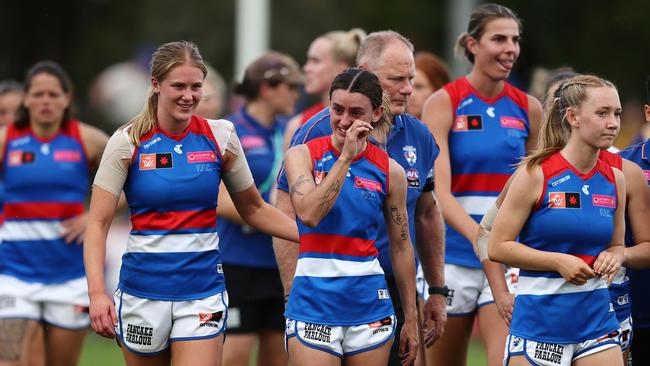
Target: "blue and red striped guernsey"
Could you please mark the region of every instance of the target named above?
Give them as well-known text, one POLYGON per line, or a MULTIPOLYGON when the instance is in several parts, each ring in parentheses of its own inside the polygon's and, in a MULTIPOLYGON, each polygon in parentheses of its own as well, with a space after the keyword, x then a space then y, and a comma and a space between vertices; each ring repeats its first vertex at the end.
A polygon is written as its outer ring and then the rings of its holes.
POLYGON ((119 288, 125 292, 139 297, 161 300, 189 300, 207 297, 224 291, 224 284, 216 223, 216 211, 222 164, 221 151, 212 131, 213 123, 231 123, 226 121, 209 121, 193 116, 187 129, 181 136, 170 135, 157 127, 141 138, 141 146, 134 149, 131 166, 124 189, 131 214, 132 229, 127 242, 127 250, 123 256, 119 288))
MULTIPOLYGON (((338 198, 330 211, 315 228, 310 228, 298 221, 300 240, 300 252, 294 280, 285 315, 291 319, 334 326, 348 326, 369 323, 393 314, 393 310, 383 271, 377 258, 378 253, 374 243, 383 224, 383 207, 389 185, 388 155, 376 146, 369 143, 364 151, 351 164, 338 198)), ((320 184, 337 160, 339 154, 332 145, 330 135, 307 141, 313 164, 313 173, 316 184, 320 184)))
POLYGON ((65 220, 84 213, 84 205, 89 189, 89 167, 79 132, 79 121, 72 120, 63 124, 60 131, 49 139, 38 139, 29 127, 19 129, 14 125, 8 125, 3 162, 2 177, 5 187, 5 199, 4 203, 5 221, 2 231, 3 242, 0 246, 0 273, 13 276, 27 282, 51 283, 61 283, 84 276, 83 257, 82 246, 77 244, 66 245, 62 235, 61 222, 65 220))
MULTIPOLYGON (((592 266, 600 252, 608 248, 614 232, 614 218, 618 200, 614 172, 610 166, 599 159, 593 170, 584 174, 579 172, 558 152, 543 162, 542 167, 545 181, 543 191, 520 234, 518 241, 534 249, 574 255, 592 266)), ((566 344, 583 342, 616 331, 619 327, 610 299, 606 281, 601 277, 592 278, 580 286, 568 282, 557 272, 534 271, 521 269, 510 332, 514 335, 541 342, 566 344)))
MULTIPOLYGON (((471 85, 466 78, 462 77, 444 87, 450 97, 453 113, 453 122, 448 138, 451 169, 451 189, 453 194, 465 210, 476 222, 480 221, 487 210, 493 203, 514 170, 515 166, 526 153, 525 145, 529 132, 528 101, 527 95, 505 81, 503 91, 495 98, 484 98, 471 85)), ((475 268, 481 267, 469 241, 447 224, 445 262, 475 268)))

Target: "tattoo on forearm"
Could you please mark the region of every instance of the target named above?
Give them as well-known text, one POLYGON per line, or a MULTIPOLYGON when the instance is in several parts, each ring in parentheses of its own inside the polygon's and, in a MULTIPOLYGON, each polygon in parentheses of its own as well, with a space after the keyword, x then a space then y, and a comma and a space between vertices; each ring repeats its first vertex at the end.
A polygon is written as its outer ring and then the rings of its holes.
POLYGON ((24 319, 12 319, 10 320, 0 320, 0 362, 16 362, 21 359, 22 349, 28 327, 28 320, 24 319))
POLYGON ((404 213, 400 213, 399 209, 395 206, 390 206, 390 215, 392 220, 396 225, 400 225, 400 236, 402 240, 408 240, 408 224, 406 221, 406 217, 404 213))
POLYGON ((304 195, 300 190, 303 186, 309 182, 305 177, 304 175, 300 175, 297 179, 295 183, 290 187, 289 194, 291 195, 295 193, 296 194, 301 196, 305 196, 304 195))
POLYGON ((320 201, 319 208, 322 212, 329 210, 331 205, 330 205, 336 198, 337 193, 341 190, 341 183, 337 180, 335 180, 320 197, 320 201))
POLYGON ((390 209, 390 214, 391 218, 395 224, 400 225, 403 223, 403 218, 398 209, 396 206, 391 206, 390 209))
POLYGON ((402 240, 406 241, 408 238, 408 226, 407 224, 403 224, 400 230, 400 235, 402 240))

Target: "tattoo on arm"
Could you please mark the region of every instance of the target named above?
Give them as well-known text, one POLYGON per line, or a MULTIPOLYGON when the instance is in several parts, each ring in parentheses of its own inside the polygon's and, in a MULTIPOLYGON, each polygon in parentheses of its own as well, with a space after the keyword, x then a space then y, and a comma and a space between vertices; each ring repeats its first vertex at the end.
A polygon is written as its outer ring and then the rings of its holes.
POLYGON ((304 195, 300 190, 304 185, 308 183, 308 181, 305 177, 304 175, 300 175, 297 179, 295 183, 290 187, 289 194, 291 195, 295 193, 301 196, 305 196, 304 195))
POLYGON ((23 347, 28 327, 28 320, 24 319, 7 319, 5 320, 0 320, 0 362, 16 362, 21 360, 23 347))
POLYGON ((330 203, 336 199, 336 194, 340 191, 341 187, 341 183, 336 179, 327 189, 320 198, 321 202, 319 205, 321 212, 328 211, 330 208, 330 203))
POLYGON ((390 215, 392 220, 396 225, 400 225, 400 236, 402 240, 407 240, 408 236, 408 224, 405 219, 405 215, 401 213, 400 213, 399 209, 395 206, 391 206, 390 209, 390 215))

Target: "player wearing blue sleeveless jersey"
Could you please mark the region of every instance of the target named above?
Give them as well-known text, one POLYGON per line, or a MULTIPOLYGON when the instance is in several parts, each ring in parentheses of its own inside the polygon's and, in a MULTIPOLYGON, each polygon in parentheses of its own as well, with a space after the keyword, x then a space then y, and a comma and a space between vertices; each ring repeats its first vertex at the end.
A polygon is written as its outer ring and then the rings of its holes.
MULTIPOLYGON (((288 361, 284 346, 284 303, 283 290, 274 256, 271 237, 252 229, 243 223, 227 194, 221 191, 217 214, 221 218, 217 221, 229 298, 228 336, 224 345, 223 364, 237 366, 248 366, 252 350, 259 338, 257 357, 261 365, 286 365, 288 361)), ((298 95, 297 89, 303 80, 297 63, 289 56, 275 52, 269 52, 256 59, 246 68, 242 82, 235 87, 235 91, 246 99, 246 103, 238 112, 224 118, 233 122, 239 137, 257 188, 265 201, 269 202, 271 194, 283 158, 283 134, 287 121, 282 116, 292 115, 298 95)))
MULTIPOLYGON (((650 339, 650 295, 648 284, 650 280, 650 247, 649 243, 636 244, 642 242, 646 242, 647 238, 642 237, 635 231, 636 226, 647 228, 647 219, 635 226, 632 216, 628 217, 632 225, 632 234, 628 230, 626 234, 626 266, 631 268, 629 273, 630 281, 629 285, 632 317, 633 321, 632 355, 633 363, 642 365, 650 363, 650 351, 647 346, 650 339)), ((642 169, 646 182, 650 186, 650 158, 649 160, 650 144, 647 140, 629 147, 618 153, 624 158, 638 165, 642 169)), ((644 109, 646 122, 650 122, 650 76, 646 81, 646 102, 644 109)))
POLYGON ((145 108, 126 127, 118 129, 109 141, 94 183, 86 241, 85 260, 90 298, 90 315, 93 329, 102 336, 113 337, 117 334, 127 365, 191 364, 220 365, 228 302, 223 275, 216 224, 216 211, 220 181, 223 180, 242 218, 255 229, 290 240, 298 239, 295 223, 263 201, 255 187, 233 125, 227 120, 206 120, 192 115, 201 97, 206 70, 197 47, 193 43, 182 41, 161 45, 152 57, 152 84, 145 108), (119 195, 123 189, 130 207, 132 227, 122 261, 119 287, 115 295, 115 305, 106 293, 103 274, 106 236, 115 211, 119 195))
POLYGON ((353 355, 355 364, 387 364, 396 321, 383 271, 379 263, 375 244, 384 221, 390 241, 390 252, 406 318, 403 328, 400 347, 406 365, 414 361, 417 350, 415 296, 415 268, 408 230, 406 203, 406 185, 403 169, 378 147, 367 140, 370 134, 378 143, 385 143, 391 117, 382 103, 382 87, 374 74, 361 69, 349 69, 335 77, 330 91, 332 136, 323 136, 288 150, 285 163, 291 198, 297 216, 300 235, 300 252, 294 279, 285 314, 287 318, 287 347, 292 364, 299 366, 325 362, 329 364, 349 364, 353 355))
MULTIPOLYGON (((495 4, 483 4, 472 11, 466 32, 459 37, 457 46, 473 65, 471 72, 434 93, 425 104, 423 118, 440 146, 440 157, 436 162, 435 176, 436 190, 447 225, 445 253, 445 277, 452 292, 447 305, 447 313, 450 318, 444 336, 429 353, 433 364, 465 365, 468 344, 474 318, 478 318, 479 328, 488 354, 488 365, 494 366, 501 363, 507 326, 499 317, 495 302, 502 303, 512 299, 506 286, 492 293, 481 264, 471 248, 476 241, 480 220, 494 201, 521 158, 535 147, 541 114, 541 104, 533 97, 525 94, 506 81, 519 57, 521 22, 509 8, 495 4)), ((504 275, 504 266, 488 262, 483 263, 484 271, 504 275)))
MULTIPOLYGON (((358 63, 361 67, 378 75, 382 87, 391 101, 392 128, 388 135, 385 148, 389 156, 405 169, 407 176, 407 206, 410 232, 428 283, 440 292, 428 298, 424 306, 424 317, 425 343, 429 346, 439 337, 446 322, 443 269, 443 227, 437 204, 432 194, 433 188, 432 165, 438 153, 438 147, 424 124, 415 118, 405 113, 406 104, 413 90, 412 81, 415 70, 412 44, 406 38, 392 31, 372 32, 364 41, 358 54, 358 63)), ((378 250, 378 257, 386 278, 398 321, 396 335, 388 365, 400 365, 399 348, 399 330, 403 321, 403 313, 394 277, 388 249, 388 237, 384 230, 375 243, 378 250)), ((330 112, 329 107, 317 114, 297 131, 291 145, 301 144, 318 137, 331 135, 330 112)), ((274 248, 286 294, 290 290, 298 254, 297 246, 286 245, 274 239, 274 248)), ((294 215, 287 192, 289 187, 282 169, 279 177, 276 206, 288 215, 294 215)))
POLYGON ((2 231, 3 242, 0 246, 0 297, 3 303, 0 307, 0 331, 3 335, 0 359, 18 363, 37 362, 43 355, 29 353, 37 343, 46 342, 35 349, 47 349, 46 359, 54 365, 76 364, 89 322, 87 313, 88 301, 84 273, 81 241, 86 223, 85 202, 89 189, 89 177, 98 164, 108 137, 103 132, 73 119, 71 115, 72 84, 64 70, 57 64, 46 61, 35 64, 27 73, 24 102, 19 120, 0 131, 0 150, 2 154, 2 180, 5 186, 4 209, 6 218, 2 231), (43 339, 39 330, 40 323, 48 325, 43 339))
POLYGON ((619 130, 621 109, 617 91, 611 83, 595 76, 580 75, 562 84, 545 123, 541 136, 543 149, 527 158, 513 180, 500 210, 496 217, 488 248, 490 259, 521 269, 510 332, 506 345, 505 365, 571 365, 579 358, 582 365, 623 365, 619 346, 620 328, 610 301, 607 286, 614 278, 623 260, 623 245, 625 194, 625 180, 622 172, 599 159, 600 150, 611 145, 619 130))

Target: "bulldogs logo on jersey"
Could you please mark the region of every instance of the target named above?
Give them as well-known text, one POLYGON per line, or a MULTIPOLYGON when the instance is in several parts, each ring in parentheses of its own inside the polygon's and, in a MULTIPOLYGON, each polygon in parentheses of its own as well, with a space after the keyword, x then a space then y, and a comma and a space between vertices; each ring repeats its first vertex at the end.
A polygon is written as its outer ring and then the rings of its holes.
POLYGON ((403 147, 404 155, 405 157, 407 162, 412 166, 417 162, 417 157, 416 148, 412 146, 408 145, 403 147))

